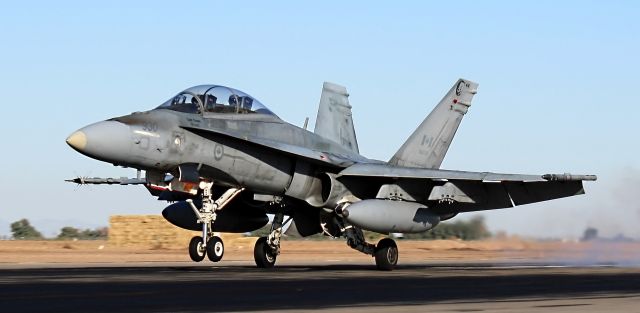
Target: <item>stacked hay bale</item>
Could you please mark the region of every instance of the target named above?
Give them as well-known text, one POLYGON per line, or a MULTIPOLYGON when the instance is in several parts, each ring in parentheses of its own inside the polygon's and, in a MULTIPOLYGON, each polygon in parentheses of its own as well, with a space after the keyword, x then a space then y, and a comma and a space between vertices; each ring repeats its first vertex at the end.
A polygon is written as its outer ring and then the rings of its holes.
MULTIPOLYGON (((179 228, 169 223, 160 215, 115 215, 110 217, 109 224, 109 228, 108 245, 115 247, 131 247, 147 249, 184 249, 188 244, 191 238, 202 234, 199 232, 191 231, 179 228)), ((239 237, 240 235, 230 234, 232 235, 224 234, 224 239, 239 237)))

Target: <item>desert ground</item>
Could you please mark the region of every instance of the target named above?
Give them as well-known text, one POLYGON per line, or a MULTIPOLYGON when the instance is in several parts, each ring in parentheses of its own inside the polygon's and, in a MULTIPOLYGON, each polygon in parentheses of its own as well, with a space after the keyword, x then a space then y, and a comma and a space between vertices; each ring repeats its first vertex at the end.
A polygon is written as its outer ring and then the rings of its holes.
MULTIPOLYGON (((547 263, 581 266, 600 265, 640 266, 640 242, 615 242, 533 241, 514 238, 476 241, 443 240, 421 241, 397 240, 400 251, 400 264, 463 262, 502 262, 547 263)), ((62 241, 54 240, 36 241, 6 240, 0 242, 0 267, 15 265, 78 264, 95 265, 107 263, 158 262, 191 262, 186 249, 187 241, 182 249, 116 247, 103 240, 87 241, 62 241)), ((371 258, 349 248, 343 240, 283 240, 282 252, 277 262, 287 264, 316 263, 339 264, 372 262, 371 258)), ((253 246, 256 238, 250 237, 225 239, 225 255, 221 264, 228 262, 253 262, 253 246)))

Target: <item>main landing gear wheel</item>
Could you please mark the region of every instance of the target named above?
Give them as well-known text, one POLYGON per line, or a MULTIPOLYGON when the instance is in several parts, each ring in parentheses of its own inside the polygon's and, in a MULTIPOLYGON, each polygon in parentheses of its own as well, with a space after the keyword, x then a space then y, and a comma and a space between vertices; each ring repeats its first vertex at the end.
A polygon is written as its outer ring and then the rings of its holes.
POLYGON ((203 260, 205 256, 206 252, 206 251, 203 245, 203 238, 199 236, 194 236, 191 240, 189 244, 189 254, 192 260, 196 262, 199 262, 203 260))
POLYGON ((210 261, 214 262, 218 262, 222 259, 224 252, 224 246, 223 242, 220 237, 214 236, 208 241, 206 248, 206 253, 210 261))
POLYGON ((254 257, 256 265, 260 268, 272 268, 276 261, 277 256, 269 245, 267 241, 267 237, 260 237, 257 241, 254 248, 254 257))
POLYGON ((395 241, 389 238, 384 238, 378 242, 374 254, 377 268, 380 270, 390 271, 394 268, 397 263, 398 259, 398 249, 395 241))

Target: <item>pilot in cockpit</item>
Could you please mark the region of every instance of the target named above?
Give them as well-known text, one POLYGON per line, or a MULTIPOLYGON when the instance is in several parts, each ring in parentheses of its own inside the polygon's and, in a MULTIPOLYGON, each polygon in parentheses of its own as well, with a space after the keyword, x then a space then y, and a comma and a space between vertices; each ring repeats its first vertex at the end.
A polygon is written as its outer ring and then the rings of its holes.
POLYGON ((249 97, 247 96, 243 96, 231 95, 229 98, 229 104, 235 107, 237 107, 239 113, 251 113, 252 104, 253 100, 249 97))
POLYGON ((205 103, 205 111, 209 112, 213 112, 215 107, 217 103, 217 99, 215 96, 211 95, 207 95, 205 103))

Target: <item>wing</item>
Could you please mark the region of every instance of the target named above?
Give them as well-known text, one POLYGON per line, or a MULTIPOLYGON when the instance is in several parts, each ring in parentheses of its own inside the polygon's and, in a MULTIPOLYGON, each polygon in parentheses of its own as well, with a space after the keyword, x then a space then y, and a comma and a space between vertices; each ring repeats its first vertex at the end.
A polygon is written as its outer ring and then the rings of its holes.
MULTIPOLYGON (((548 174, 540 175, 504 174, 499 173, 458 171, 431 169, 401 167, 379 164, 355 164, 342 171, 338 174, 339 179, 363 179, 380 178, 392 181, 409 194, 414 193, 412 197, 415 201, 425 202, 432 208, 443 213, 452 213, 505 208, 532 203, 577 195, 584 194, 582 181, 592 181, 598 178, 594 175, 548 174)), ((377 197, 385 197, 384 184, 377 197)))

